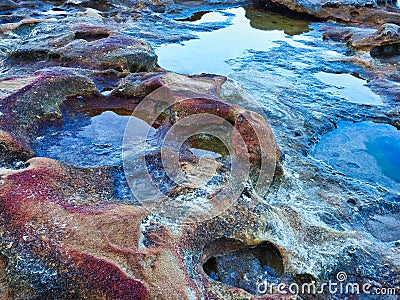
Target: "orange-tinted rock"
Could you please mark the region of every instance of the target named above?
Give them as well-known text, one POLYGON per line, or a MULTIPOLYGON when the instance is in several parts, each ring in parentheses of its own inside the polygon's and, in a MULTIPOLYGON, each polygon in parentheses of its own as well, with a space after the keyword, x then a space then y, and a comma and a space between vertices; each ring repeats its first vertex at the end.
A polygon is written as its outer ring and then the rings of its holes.
POLYGON ((61 117, 60 106, 68 95, 87 94, 94 94, 98 92, 93 82, 88 78, 79 74, 73 70, 58 68, 36 72, 34 75, 13 77, 7 78, 0 80, 0 142, 7 161, 25 160, 33 156, 33 152, 30 146, 30 140, 41 123, 54 119, 58 119, 61 117))
MULTIPOLYGON (((264 163, 276 170, 276 174, 282 175, 283 171, 279 163, 280 157, 280 152, 271 129, 262 117, 255 112, 244 109, 240 106, 241 99, 233 100, 224 96, 222 91, 227 85, 225 76, 207 75, 185 76, 166 72, 140 76, 131 76, 123 80, 121 84, 111 93, 115 97, 125 95, 136 97, 148 94, 143 112, 137 112, 138 115, 145 116, 147 112, 156 111, 158 106, 170 107, 169 126, 173 125, 181 119, 194 115, 210 114, 230 123, 239 134, 232 133, 233 144, 236 150, 236 155, 249 159, 253 168, 258 169, 264 163), (242 139, 248 148, 240 150, 239 144, 242 139), (224 101, 229 99, 229 103, 224 101)), ((194 129, 189 126, 188 131, 194 129)), ((180 133, 185 136, 185 131, 180 133)))
POLYGON ((266 6, 276 6, 285 8, 298 13, 313 16, 322 19, 336 20, 343 22, 362 24, 365 25, 378 26, 385 23, 391 23, 400 24, 400 17, 398 9, 386 7, 378 7, 377 1, 373 0, 355 0, 343 1, 309 0, 305 1, 291 0, 270 0, 268 1, 261 1, 261 3, 266 2, 266 6))
MULTIPOLYGON (((84 169, 67 166, 50 159, 36 158, 30 161, 28 168, 16 171, 2 170, 0 186, 0 229, 3 253, 8 257, 8 263, 12 271, 18 263, 28 275, 29 284, 13 272, 6 274, 8 281, 7 292, 16 297, 25 298, 30 297, 68 299, 187 299, 215 296, 220 300, 223 294, 230 299, 253 299, 251 295, 237 288, 226 286, 222 289, 215 290, 214 284, 209 285, 207 277, 201 268, 205 258, 198 255, 204 247, 219 236, 232 235, 255 222, 250 207, 242 206, 242 210, 235 220, 222 217, 187 229, 181 228, 174 234, 165 226, 152 220, 140 206, 113 203, 109 193, 113 187, 109 185, 108 172, 106 168, 84 169), (199 234, 201 230, 206 230, 210 233, 206 235, 199 234), (39 276, 41 280, 35 282, 35 276, 39 276), (183 260, 184 255, 186 260, 192 257, 192 262, 183 260), (36 262, 33 266, 32 259, 36 262)), ((215 248, 212 252, 206 251, 205 255, 218 253, 221 249, 215 248)), ((234 244, 228 251, 237 248, 234 244)), ((274 295, 268 299, 277 299, 274 295)), ((230 213, 238 208, 231 208, 230 213)))
MULTIPOLYGON (((398 47, 400 43, 400 27, 395 24, 383 24, 379 29, 367 28, 358 28, 354 27, 344 28, 327 28, 327 30, 324 34, 324 39, 330 39, 338 41, 343 41, 348 43, 349 45, 358 50, 369 51, 376 49, 387 47, 387 48, 394 47, 398 47)), ((388 56, 391 53, 387 53, 388 56)), ((399 51, 397 49, 397 54, 399 51)))

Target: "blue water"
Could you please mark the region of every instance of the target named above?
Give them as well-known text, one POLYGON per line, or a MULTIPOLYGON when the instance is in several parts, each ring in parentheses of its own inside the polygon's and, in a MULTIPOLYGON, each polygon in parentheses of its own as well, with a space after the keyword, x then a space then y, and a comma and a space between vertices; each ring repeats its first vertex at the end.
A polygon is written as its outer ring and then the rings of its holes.
POLYGON ((378 137, 373 140, 366 143, 366 149, 368 154, 374 157, 380 167, 382 171, 387 177, 391 178, 400 184, 400 136, 398 133, 397 137, 387 137, 389 136, 378 137))
POLYGON ((352 102, 361 104, 378 105, 383 103, 381 97, 371 91, 366 85, 367 81, 356 77, 350 74, 339 74, 320 72, 313 75, 321 81, 331 86, 324 91, 338 95, 352 102))
POLYGON ((381 124, 367 121, 358 123, 343 121, 339 122, 336 129, 324 135, 311 153, 313 157, 326 163, 331 166, 335 170, 342 173, 347 176, 383 186, 394 191, 400 191, 400 132, 393 126, 386 124, 381 124))
POLYGON ((245 17, 246 12, 244 7, 227 9, 222 11, 206 13, 200 20, 190 23, 195 24, 200 24, 208 22, 222 22, 228 25, 224 28, 208 32, 200 32, 196 33, 199 38, 186 41, 180 44, 166 44, 154 50, 159 58, 159 65, 168 70, 184 74, 190 74, 209 73, 223 75, 227 75, 233 71, 229 64, 229 60, 239 57, 245 54, 247 50, 266 51, 271 48, 279 46, 278 41, 284 41, 296 47, 306 47, 301 43, 297 42, 292 38, 285 34, 283 30, 262 30, 253 28, 250 23, 250 20, 245 17))
POLYGON ((122 165, 122 148, 124 132, 130 118, 140 128, 147 128, 148 124, 137 118, 129 116, 122 116, 110 111, 106 111, 101 114, 93 117, 84 116, 70 120, 67 117, 61 128, 54 127, 48 128, 44 134, 38 137, 35 142, 36 146, 35 151, 38 156, 48 157, 66 162, 78 166, 87 167, 110 166, 118 166, 122 165))

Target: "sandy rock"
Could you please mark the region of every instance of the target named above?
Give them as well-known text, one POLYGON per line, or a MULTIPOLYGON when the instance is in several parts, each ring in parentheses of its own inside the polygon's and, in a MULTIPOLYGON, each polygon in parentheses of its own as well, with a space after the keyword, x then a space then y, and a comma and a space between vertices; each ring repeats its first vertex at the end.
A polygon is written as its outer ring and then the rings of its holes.
POLYGON ((34 137, 34 133, 40 123, 60 118, 61 114, 60 110, 60 106, 67 96, 81 94, 96 94, 98 92, 93 82, 88 78, 79 74, 73 70, 69 69, 56 68, 37 72, 31 75, 6 78, 0 80, 0 90, 1 94, 0 103, 1 112, 0 117, 0 134, 2 161, 7 162, 23 161, 33 156, 33 152, 30 146, 30 139, 34 137))
MULTIPOLYGON (((290 10, 298 13, 310 15, 319 18, 323 19, 338 20, 344 22, 363 24, 368 24, 373 26, 377 26, 386 23, 391 23, 400 24, 400 16, 397 9, 388 9, 384 7, 378 7, 377 1, 373 0, 322 0, 271 0, 266 2, 266 6, 273 6, 284 7, 290 10)), ((260 2, 264 4, 264 0, 260 2)))
MULTIPOLYGON (((90 69, 104 70, 111 69, 122 71, 136 72, 141 71, 151 71, 157 68, 157 58, 152 48, 145 42, 115 32, 100 20, 89 17, 81 17, 78 22, 75 18, 68 19, 60 23, 58 22, 50 21, 34 26, 34 37, 29 35, 21 34, 15 43, 14 49, 10 50, 4 64, 9 68, 18 66, 23 67, 29 67, 33 69, 43 68, 51 66, 78 67, 90 69)), ((11 33, 20 26, 28 22, 28 20, 9 26, 5 26, 2 30, 11 33)))
POLYGON ((371 28, 359 28, 355 27, 341 28, 329 28, 324 34, 324 38, 333 40, 346 42, 355 49, 365 51, 371 51, 371 54, 375 55, 384 54, 389 55, 391 51, 386 51, 392 49, 394 54, 398 54, 398 49, 396 52, 396 49, 400 43, 400 27, 395 24, 383 24, 378 30, 371 28))

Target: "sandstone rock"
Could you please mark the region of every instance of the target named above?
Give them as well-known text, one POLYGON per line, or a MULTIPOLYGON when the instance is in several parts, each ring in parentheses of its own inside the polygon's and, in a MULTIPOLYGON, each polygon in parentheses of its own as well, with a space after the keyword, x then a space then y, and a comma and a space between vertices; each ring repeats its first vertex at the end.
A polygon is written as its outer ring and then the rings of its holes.
POLYGON ((2 158, 3 162, 11 163, 22 160, 23 161, 33 156, 33 152, 30 146, 30 138, 34 136, 38 126, 44 122, 61 117, 60 106, 67 96, 81 94, 96 94, 98 92, 93 82, 88 78, 79 74, 75 71, 70 69, 55 68, 37 72, 36 74, 0 79, 0 106, 1 110, 0 119, 0 139, 2 158))
MULTIPOLYGON (((198 238, 202 228, 171 228, 161 223, 140 206, 117 203, 114 194, 113 174, 110 168, 102 167, 91 169, 73 167, 50 159, 32 158, 25 169, 1 169, 0 192, 0 222, 1 250, 8 262, 6 274, 8 286, 3 287, 12 298, 107 299, 184 299, 210 297, 223 294, 228 298, 250 299, 252 294, 227 286, 215 292, 202 268, 205 258, 201 254, 205 245, 212 242, 216 238, 214 233, 198 238), (196 257, 191 264, 185 263, 192 255, 196 257)), ((171 124, 180 118, 202 112, 215 113, 215 104, 220 108, 219 115, 236 124, 238 130, 248 135, 254 134, 240 118, 257 118, 255 113, 248 112, 236 104, 230 104, 219 100, 221 88, 227 79, 217 76, 199 76, 191 77, 170 73, 157 73, 145 76, 133 75, 127 78, 108 96, 100 96, 93 82, 86 76, 94 73, 64 68, 50 68, 28 76, 8 78, 0 82, 2 97, 2 112, 7 113, 1 127, 8 130, 2 135, 16 153, 23 153, 18 147, 17 133, 29 144, 31 129, 39 125, 35 115, 45 120, 61 117, 60 106, 65 104, 64 108, 90 111, 114 105, 125 98, 123 106, 128 107, 128 103, 138 104, 137 100, 149 95, 154 89, 171 87, 167 90, 179 99, 187 101, 175 106, 174 118, 166 122, 171 124), (87 98, 77 98, 81 94, 87 98)), ((243 215, 237 217, 227 234, 242 227, 244 223, 251 224, 251 206, 246 201, 240 200, 243 215)), ((208 225, 219 235, 226 236, 222 217, 208 225)), ((249 139, 247 143, 256 160, 262 155, 256 142, 249 139)), ((261 128, 272 134, 264 122, 261 128)), ((274 162, 279 158, 279 153, 274 151, 274 162)), ((256 243, 256 241, 246 241, 244 245, 256 243)), ((237 207, 225 214, 236 212, 237 207)), ((276 146, 272 136, 272 144, 276 146)))
MULTIPOLYGON (((267 145, 262 143, 267 141, 269 142, 274 140, 273 133, 261 116, 256 113, 245 110, 239 106, 246 104, 245 95, 244 91, 239 99, 235 99, 227 92, 225 87, 230 85, 223 76, 216 76, 198 75, 190 77, 166 72, 161 73, 141 75, 135 75, 125 78, 117 88, 111 93, 114 96, 128 95, 134 97, 142 97, 147 94, 160 88, 171 93, 176 101, 171 111, 174 120, 170 122, 173 124, 181 119, 191 115, 211 113, 231 123, 240 134, 247 146, 246 152, 250 161, 253 166, 260 166, 262 161, 269 161, 272 159, 276 173, 282 175, 283 171, 279 164, 280 156, 280 152, 278 147, 275 142, 267 145)), ((236 85, 230 88, 236 91, 236 85)))
MULTIPOLYGON (((69 167, 48 159, 32 159, 28 168, 18 171, 3 171, 0 196, 1 213, 2 250, 8 257, 9 270, 15 271, 7 274, 9 285, 9 293, 15 298, 26 298, 31 297, 69 299, 156 299, 189 299, 191 294, 197 297, 207 296, 211 291, 205 282, 194 278, 192 272, 199 273, 198 269, 191 271, 183 264, 182 257, 189 248, 196 247, 197 251, 201 251, 201 244, 188 244, 189 240, 178 242, 183 237, 181 233, 173 235, 168 229, 159 224, 146 221, 147 212, 136 206, 107 203, 107 193, 110 189, 107 170, 102 168, 87 170, 69 167), (26 275, 17 272, 17 264, 21 265, 26 275), (78 201, 84 195, 90 198, 78 201), (35 281, 35 276, 40 276, 40 280, 35 281), (20 187, 15 190, 17 183, 20 187)), ((251 295, 228 287, 226 293, 241 299, 249 299, 251 295)), ((199 268, 201 263, 197 257, 194 267, 199 268)), ((205 239, 213 239, 211 234, 205 239)))
MULTIPOLYGON (((345 22, 363 24, 368 24, 376 26, 386 23, 391 23, 400 24, 400 16, 397 9, 393 10, 382 7, 378 7, 377 1, 373 0, 347 0, 343 1, 339 0, 325 0, 321 1, 317 0, 271 0, 266 2, 267 7, 279 5, 278 6, 287 8, 290 10, 298 13, 311 15, 318 18, 324 19, 337 20, 345 22)), ((265 3, 263 0, 261 3, 265 3)))
POLYGON ((324 38, 339 41, 344 41, 357 50, 370 51, 372 55, 376 55, 383 54, 390 55, 390 48, 393 55, 400 53, 398 49, 400 42, 400 26, 393 24, 383 24, 378 30, 371 28, 359 28, 355 27, 343 28, 329 28, 324 34, 324 38))
MULTIPOLYGON (((35 37, 30 36, 20 35, 20 39, 15 42, 15 48, 9 53, 5 63, 7 67, 25 66, 29 66, 34 69, 52 66, 79 67, 102 70, 112 69, 132 72, 156 70, 157 66, 157 58, 150 46, 145 42, 111 31, 102 21, 87 17, 80 17, 78 23, 73 18, 61 23, 50 21, 35 26, 35 37)), ((17 28, 23 24, 27 24, 28 21, 22 21, 19 23, 3 27, 3 31, 9 31, 17 28)), ((33 21, 29 21, 29 25, 33 23, 33 21)))

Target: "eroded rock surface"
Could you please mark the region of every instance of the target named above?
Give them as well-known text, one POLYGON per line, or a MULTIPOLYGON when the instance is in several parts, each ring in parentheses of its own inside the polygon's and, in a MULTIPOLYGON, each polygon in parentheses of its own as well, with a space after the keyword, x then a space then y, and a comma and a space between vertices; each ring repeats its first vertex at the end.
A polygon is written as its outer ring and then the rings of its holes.
POLYGON ((293 0, 271 0, 269 1, 260 1, 264 5, 274 7, 282 7, 301 14, 308 14, 308 15, 323 19, 337 20, 345 22, 363 24, 368 24, 374 26, 380 25, 384 23, 392 23, 399 24, 400 20, 398 8, 391 6, 380 6, 380 1, 370 0, 362 0, 336 1, 326 0, 328 1, 310 0, 301 1, 293 0))

